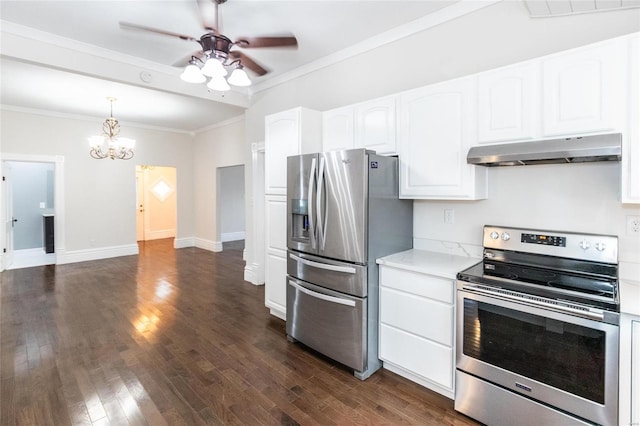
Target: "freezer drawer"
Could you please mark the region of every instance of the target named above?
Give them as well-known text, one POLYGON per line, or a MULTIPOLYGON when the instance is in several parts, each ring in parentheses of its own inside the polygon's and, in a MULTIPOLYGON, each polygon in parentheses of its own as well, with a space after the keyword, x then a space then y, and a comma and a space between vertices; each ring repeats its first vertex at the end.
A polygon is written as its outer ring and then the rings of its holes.
POLYGON ((351 295, 361 297, 367 297, 367 267, 365 266, 342 262, 298 252, 288 251, 287 256, 287 272, 290 276, 304 281, 313 283, 326 288, 351 295))
POLYGON ((287 283, 287 314, 286 329, 288 336, 357 371, 363 371, 365 367, 366 347, 366 329, 367 307, 365 299, 344 295, 288 276, 287 283))

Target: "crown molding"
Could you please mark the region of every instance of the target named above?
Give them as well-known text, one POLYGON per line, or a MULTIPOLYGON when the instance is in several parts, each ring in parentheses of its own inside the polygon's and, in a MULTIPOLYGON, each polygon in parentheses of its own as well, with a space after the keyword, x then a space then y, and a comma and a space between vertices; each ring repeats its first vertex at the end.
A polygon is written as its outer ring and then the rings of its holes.
POLYGON ((249 91, 251 95, 313 72, 374 49, 436 26, 494 4, 498 3, 503 0, 461 0, 461 1, 405 24, 382 33, 339 51, 297 68, 251 86, 249 91))
MULTIPOLYGON (((48 110, 32 108, 21 107, 10 105, 0 104, 0 110, 52 117, 94 122, 97 120, 104 120, 105 117, 99 117, 58 112, 48 110)), ((194 136, 195 132, 184 130, 144 124, 135 122, 123 121, 119 121, 119 123, 128 127, 166 132, 184 134, 194 136)))
POLYGON ((224 127, 233 124, 244 121, 246 117, 243 115, 239 115, 228 119, 224 121, 203 127, 199 129, 194 130, 193 133, 194 135, 218 128, 224 127))

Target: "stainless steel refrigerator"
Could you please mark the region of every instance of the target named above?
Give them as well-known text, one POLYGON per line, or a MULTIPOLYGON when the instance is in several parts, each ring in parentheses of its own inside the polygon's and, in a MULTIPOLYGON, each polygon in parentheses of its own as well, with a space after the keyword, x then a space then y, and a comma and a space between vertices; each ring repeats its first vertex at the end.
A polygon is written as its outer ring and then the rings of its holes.
POLYGON ((363 148, 287 157, 287 301, 286 324, 287 336, 290 341, 297 341, 353 369, 356 377, 364 380, 381 367, 378 354, 378 257, 412 248, 412 200, 399 200, 398 195, 398 161, 396 157, 383 157, 363 148))

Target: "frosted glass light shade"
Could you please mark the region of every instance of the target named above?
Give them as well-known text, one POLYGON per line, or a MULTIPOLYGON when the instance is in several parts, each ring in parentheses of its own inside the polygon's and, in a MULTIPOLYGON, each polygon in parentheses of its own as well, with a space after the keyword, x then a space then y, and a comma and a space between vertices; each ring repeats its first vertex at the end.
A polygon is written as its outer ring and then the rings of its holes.
POLYGON ((193 64, 189 64, 180 76, 183 81, 190 83, 202 83, 207 80, 199 68, 193 64))
POLYGON ((230 90, 230 87, 226 80, 221 76, 217 76, 219 77, 213 77, 209 82, 207 85, 208 88, 215 91, 226 91, 230 90))
POLYGON ((209 77, 222 77, 227 76, 228 72, 219 60, 215 58, 211 58, 206 61, 204 66, 201 71, 202 74, 209 77))
POLYGON ((130 138, 124 138, 120 137, 116 139, 121 148, 128 149, 133 149, 135 146, 135 140, 130 138))
POLYGON ((104 136, 99 136, 95 135, 97 136, 92 136, 88 138, 90 148, 98 148, 102 146, 104 144, 105 140, 104 136))
POLYGON ((237 86, 250 86, 251 82, 248 77, 245 71, 240 68, 236 68, 228 79, 228 83, 237 86))

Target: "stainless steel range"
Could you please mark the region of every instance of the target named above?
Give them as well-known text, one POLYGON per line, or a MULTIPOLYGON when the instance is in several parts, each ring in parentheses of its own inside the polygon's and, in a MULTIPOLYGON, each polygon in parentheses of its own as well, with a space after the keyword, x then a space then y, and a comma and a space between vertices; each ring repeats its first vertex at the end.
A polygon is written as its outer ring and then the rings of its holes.
POLYGON ((534 425, 549 424, 618 424, 618 352, 619 330, 618 265, 618 240, 615 236, 484 226, 484 260, 457 275, 457 336, 455 409, 486 424, 534 425))

